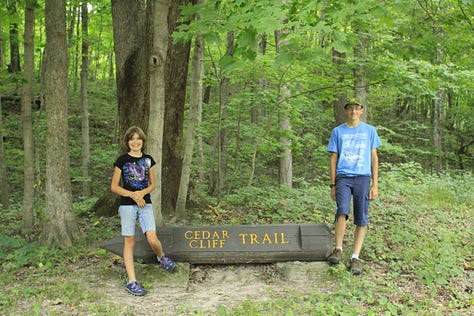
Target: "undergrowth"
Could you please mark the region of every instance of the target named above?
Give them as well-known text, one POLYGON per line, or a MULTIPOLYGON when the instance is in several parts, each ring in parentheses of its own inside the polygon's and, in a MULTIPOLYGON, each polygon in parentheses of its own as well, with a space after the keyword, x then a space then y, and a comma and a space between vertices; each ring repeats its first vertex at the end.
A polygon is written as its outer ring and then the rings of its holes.
MULTIPOLYGON (((288 293, 287 297, 275 298, 265 302, 244 301, 234 307, 219 306, 214 315, 469 315, 474 313, 473 285, 474 281, 474 233, 472 228, 473 206, 472 190, 474 179, 471 174, 434 176, 423 173, 419 164, 381 165, 380 199, 371 203, 371 222, 361 258, 364 262, 363 275, 353 277, 342 265, 327 270, 332 287, 322 292, 317 286, 303 293, 288 293)), ((85 232, 84 237, 69 249, 58 249, 41 246, 36 240, 38 236, 33 236, 28 240, 18 237, 20 207, 14 207, 0 215, 0 224, 5 228, 0 236, 0 262, 3 272, 0 277, 0 284, 3 294, 0 298, 0 315, 44 315, 43 302, 50 302, 48 306, 58 306, 58 311, 48 311, 47 314, 60 314, 64 307, 80 315, 125 315, 129 313, 104 300, 94 288, 101 286, 96 276, 87 274, 84 266, 95 266, 100 275, 113 260, 113 255, 100 248, 102 241, 115 235, 119 230, 118 218, 99 218, 84 211, 92 201, 86 201, 78 205, 80 225, 85 232), (75 281, 81 279, 92 286, 86 288, 75 281)), ((326 186, 301 185, 298 189, 268 187, 262 188, 243 188, 204 209, 194 210, 189 225, 220 225, 268 223, 301 223, 322 222, 332 226, 335 205, 326 186)), ((350 252, 353 225, 349 225, 345 241, 350 252)), ((193 315, 208 315, 202 311, 194 311, 193 315)))

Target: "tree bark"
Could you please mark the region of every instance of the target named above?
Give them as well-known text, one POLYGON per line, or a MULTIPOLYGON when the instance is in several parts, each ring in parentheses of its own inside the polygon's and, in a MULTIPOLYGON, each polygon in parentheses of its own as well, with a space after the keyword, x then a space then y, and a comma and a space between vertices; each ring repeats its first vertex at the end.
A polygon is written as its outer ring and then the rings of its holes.
POLYGON ((45 88, 46 114, 46 201, 42 240, 44 244, 64 248, 71 246, 74 240, 81 235, 72 207, 72 195, 70 177, 70 166, 68 124, 68 56, 66 32, 65 0, 47 0, 45 12, 46 38, 46 65, 45 88))
MULTIPOLYGON (((194 53, 192 61, 192 69, 190 93, 190 106, 188 114, 188 123, 186 133, 186 139, 184 157, 178 196, 177 201, 174 221, 184 219, 186 215, 186 209, 185 211, 188 190, 191 170, 192 159, 194 148, 196 134, 196 130, 201 119, 202 100, 203 90, 204 58, 204 44, 202 35, 198 35, 195 39, 194 53)), ((203 0, 199 0, 198 4, 203 3, 203 0)), ((195 18, 199 19, 199 16, 195 18)))
MULTIPOLYGON (((162 212, 164 216, 172 215, 175 210, 181 176, 183 156, 184 105, 185 106, 189 60, 191 43, 174 43, 170 35, 168 46, 167 58, 165 71, 166 85, 166 100, 163 142, 163 155, 162 178, 163 182, 162 193, 162 212)), ((168 30, 171 35, 175 30, 178 25, 177 19, 180 17, 180 6, 195 2, 192 0, 175 0, 170 2, 170 9, 168 15, 168 30)))
POLYGON ((162 166, 163 138, 164 123, 165 103, 165 67, 169 37, 167 16, 169 9, 169 0, 154 0, 151 4, 151 28, 152 38, 150 62, 149 64, 150 68, 150 111, 148 135, 148 144, 149 152, 154 158, 156 162, 155 172, 156 188, 151 195, 154 208, 155 219, 158 226, 163 226, 163 218, 161 210, 162 202, 162 166))
POLYGON ((120 138, 130 126, 135 125, 140 126, 146 133, 148 129, 149 106, 148 85, 148 57, 146 19, 146 5, 144 0, 128 1, 130 0, 112 0, 112 10, 114 37, 114 44, 116 67, 117 95, 118 109, 118 129, 116 137, 120 138))
POLYGON ((368 38, 361 31, 357 31, 359 41, 354 50, 354 57, 357 62, 358 66, 355 67, 354 72, 354 82, 355 98, 361 102, 365 109, 360 118, 362 121, 367 122, 368 113, 369 109, 367 99, 367 92, 368 86, 366 74, 366 69, 365 64, 368 46, 368 38))
POLYGON ((35 162, 32 114, 33 74, 34 70, 34 32, 35 12, 34 5, 27 0, 25 8, 24 52, 24 77, 25 81, 22 85, 22 92, 21 111, 23 139, 24 161, 24 166, 22 219, 21 232, 24 235, 29 234, 33 231, 34 221, 34 214, 33 210, 34 204, 34 160, 35 162))
POLYGON ((0 180, 1 188, 0 186, 1 196, 1 202, 4 210, 8 210, 10 205, 9 200, 9 187, 8 183, 7 170, 5 165, 4 152, 4 147, 3 136, 2 129, 3 131, 2 114, 2 106, 1 101, 2 99, 0 94, 0 180))
MULTIPOLYGON (((20 62, 19 39, 18 23, 10 23, 10 29, 9 33, 10 37, 10 64, 8 68, 10 73, 19 73, 21 70, 20 62)), ((17 15, 16 5, 14 2, 7 5, 9 13, 13 16, 17 15)))
MULTIPOLYGON (((342 124, 346 121, 346 117, 344 113, 344 106, 347 100, 347 93, 336 92, 336 101, 334 101, 334 116, 336 121, 336 125, 342 124)), ((341 65, 345 64, 345 59, 346 57, 345 53, 341 53, 334 49, 332 49, 332 60, 336 68, 337 69, 341 65)), ((338 77, 338 82, 341 83, 344 81, 344 75, 342 74, 338 77)))
MULTIPOLYGON (((118 106, 116 128, 114 138, 117 143, 127 129, 133 125, 139 126, 147 133, 148 129, 149 109, 148 82, 148 43, 146 21, 146 0, 131 1, 127 0, 112 0, 112 11, 116 78, 117 100, 118 106)), ((119 204, 118 197, 108 189, 97 201, 91 210, 99 215, 110 216, 117 214, 117 209, 119 204)), ((112 64, 109 71, 114 71, 112 64)))
MULTIPOLYGON (((293 173, 292 162, 292 152, 291 147, 292 143, 290 137, 291 130, 290 111, 287 103, 282 100, 286 99, 291 95, 291 91, 284 85, 280 85, 279 89, 280 91, 280 100, 278 108, 280 135, 280 144, 282 148, 279 160, 279 184, 292 189, 292 177, 293 173)), ((281 31, 275 31, 276 53, 279 54, 282 46, 287 45, 287 41, 280 41, 281 37, 281 31)))
POLYGON ((87 93, 89 55, 88 28, 88 1, 83 1, 81 9, 82 32, 81 65, 80 79, 81 83, 81 97, 82 119, 81 129, 82 133, 82 185, 82 192, 83 196, 87 197, 91 195, 89 174, 90 154, 89 120, 88 102, 87 93))

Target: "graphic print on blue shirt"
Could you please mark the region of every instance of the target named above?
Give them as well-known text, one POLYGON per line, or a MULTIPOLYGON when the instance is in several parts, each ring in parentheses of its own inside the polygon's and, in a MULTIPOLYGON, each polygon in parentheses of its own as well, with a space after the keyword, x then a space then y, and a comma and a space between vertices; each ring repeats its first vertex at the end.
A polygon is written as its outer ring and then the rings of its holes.
POLYGON ((148 157, 144 159, 141 159, 136 162, 132 163, 128 162, 124 165, 123 169, 124 177, 124 181, 130 186, 137 190, 140 190, 148 187, 148 171, 151 166, 151 161, 148 157))
POLYGON ((342 145, 341 156, 339 164, 340 169, 347 170, 351 170, 356 172, 361 171, 364 169, 365 162, 367 161, 367 156, 371 153, 367 152, 368 148, 368 135, 367 131, 362 133, 346 134, 341 134, 342 140, 342 145))

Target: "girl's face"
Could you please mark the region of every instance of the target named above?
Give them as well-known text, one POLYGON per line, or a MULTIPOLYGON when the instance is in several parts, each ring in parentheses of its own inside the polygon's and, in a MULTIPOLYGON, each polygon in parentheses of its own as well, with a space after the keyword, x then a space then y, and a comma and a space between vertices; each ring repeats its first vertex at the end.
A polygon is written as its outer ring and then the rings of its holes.
POLYGON ((140 152, 141 150, 143 145, 143 141, 138 134, 139 133, 134 133, 128 142, 128 146, 131 152, 140 152))

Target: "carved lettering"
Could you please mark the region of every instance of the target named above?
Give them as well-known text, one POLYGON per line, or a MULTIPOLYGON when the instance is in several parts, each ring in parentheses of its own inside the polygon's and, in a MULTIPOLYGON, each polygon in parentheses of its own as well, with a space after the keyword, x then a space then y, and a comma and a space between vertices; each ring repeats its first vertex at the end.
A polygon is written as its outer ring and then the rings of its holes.
POLYGON ((241 233, 239 234, 241 242, 242 245, 251 244, 249 245, 270 244, 286 244, 290 243, 285 239, 285 235, 284 231, 279 233, 277 232, 272 235, 268 233, 263 234, 263 238, 261 234, 260 236, 254 233, 241 233))
POLYGON ((226 240, 230 237, 227 230, 216 231, 202 230, 196 230, 194 231, 190 230, 184 232, 184 238, 189 241, 188 244, 189 248, 194 249, 208 249, 223 248, 226 240))

